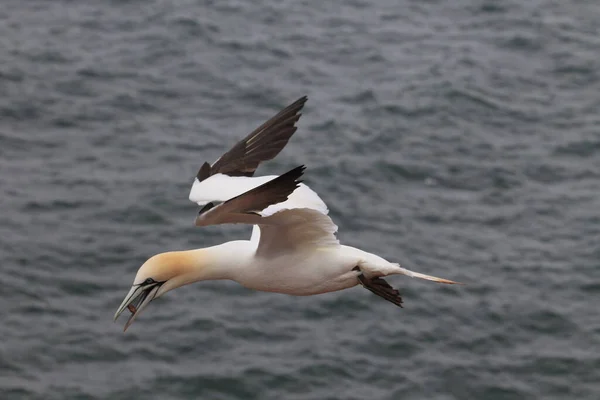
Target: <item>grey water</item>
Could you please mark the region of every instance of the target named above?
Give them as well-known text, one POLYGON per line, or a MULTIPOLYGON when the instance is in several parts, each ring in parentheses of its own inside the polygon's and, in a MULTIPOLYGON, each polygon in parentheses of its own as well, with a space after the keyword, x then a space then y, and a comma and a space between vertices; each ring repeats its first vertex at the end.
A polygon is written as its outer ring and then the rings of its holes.
POLYGON ((0 13, 0 399, 414 399, 443 400, 600 399, 600 3, 595 1, 431 0, 252 1, 130 1, 5 0, 0 13), (278 110, 304 94, 310 96, 296 134, 278 158, 259 167, 258 174, 276 174, 306 163, 305 181, 327 202, 343 243, 366 249, 415 270, 467 283, 450 287, 403 277, 388 278, 402 293, 406 305, 402 310, 360 288, 305 298, 249 291, 232 282, 214 281, 185 286, 153 302, 125 334, 111 319, 141 265, 149 256, 163 251, 196 248, 249 237, 249 227, 193 227, 197 207, 186 199, 200 163, 210 162, 278 110))

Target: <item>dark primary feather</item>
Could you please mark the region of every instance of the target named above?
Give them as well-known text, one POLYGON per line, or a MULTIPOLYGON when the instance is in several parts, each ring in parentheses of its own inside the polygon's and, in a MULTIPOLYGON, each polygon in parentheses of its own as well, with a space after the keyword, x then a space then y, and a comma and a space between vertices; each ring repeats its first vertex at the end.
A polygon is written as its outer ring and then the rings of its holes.
POLYGON ((291 170, 286 173, 240 195, 228 200, 221 204, 205 211, 198 215, 196 222, 197 226, 228 223, 247 223, 251 219, 253 224, 261 217, 255 214, 272 205, 286 201, 288 197, 299 185, 301 181, 299 179, 305 170, 305 166, 299 166, 291 170))
POLYGON ((240 141, 232 148, 218 159, 212 166, 206 162, 200 168, 196 177, 200 182, 212 175, 220 173, 232 176, 252 176, 260 163, 274 158, 283 148, 297 129, 295 125, 301 116, 299 112, 307 101, 307 97, 303 96, 257 128, 245 138, 240 141))

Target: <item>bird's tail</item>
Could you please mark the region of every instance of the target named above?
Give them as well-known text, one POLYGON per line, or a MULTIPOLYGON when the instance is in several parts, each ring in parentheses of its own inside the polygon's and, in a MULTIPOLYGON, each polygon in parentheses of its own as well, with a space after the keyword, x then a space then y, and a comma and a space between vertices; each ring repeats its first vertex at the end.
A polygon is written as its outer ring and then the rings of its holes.
POLYGON ((398 264, 394 264, 400 269, 399 273, 406 275, 410 277, 423 279, 440 283, 449 284, 462 284, 462 283, 429 275, 424 274, 406 269, 402 267, 398 264))

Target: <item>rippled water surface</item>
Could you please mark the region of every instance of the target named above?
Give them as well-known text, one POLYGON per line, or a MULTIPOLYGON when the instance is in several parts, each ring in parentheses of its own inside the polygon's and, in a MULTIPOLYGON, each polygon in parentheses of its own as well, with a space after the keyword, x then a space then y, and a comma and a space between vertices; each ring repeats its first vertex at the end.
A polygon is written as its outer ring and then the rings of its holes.
POLYGON ((332 2, 302 1, 7 1, 0 10, 0 300, 0 398, 5 399, 483 399, 600 399, 600 29, 600 4, 595 1, 397 1, 353 0, 332 2), (202 161, 210 161, 282 107, 305 94, 310 96, 297 133, 279 157, 260 168, 259 173, 280 173, 303 162, 308 166, 305 181, 327 201, 343 241, 425 272, 465 282, 465 287, 446 287, 399 277, 388 279, 404 293, 405 309, 399 309, 360 288, 307 298, 255 292, 221 280, 183 287, 154 302, 125 335, 111 319, 140 265, 152 254, 169 250, 195 248, 250 236, 244 227, 193 228, 196 207, 186 199, 191 181, 202 161))

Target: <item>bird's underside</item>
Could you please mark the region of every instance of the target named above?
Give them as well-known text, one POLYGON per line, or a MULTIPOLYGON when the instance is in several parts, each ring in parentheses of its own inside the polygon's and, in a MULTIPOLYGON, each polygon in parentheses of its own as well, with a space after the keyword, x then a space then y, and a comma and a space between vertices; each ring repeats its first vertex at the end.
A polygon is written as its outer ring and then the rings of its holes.
MULTIPOLYGON (((373 293, 394 304, 400 307, 403 307, 402 304, 403 303, 402 298, 398 290, 393 288, 388 282, 383 279, 379 277, 375 277, 370 279, 366 277, 361 273, 357 278, 362 286, 373 293)), ((358 266, 353 269, 360 271, 360 269, 358 266)))

